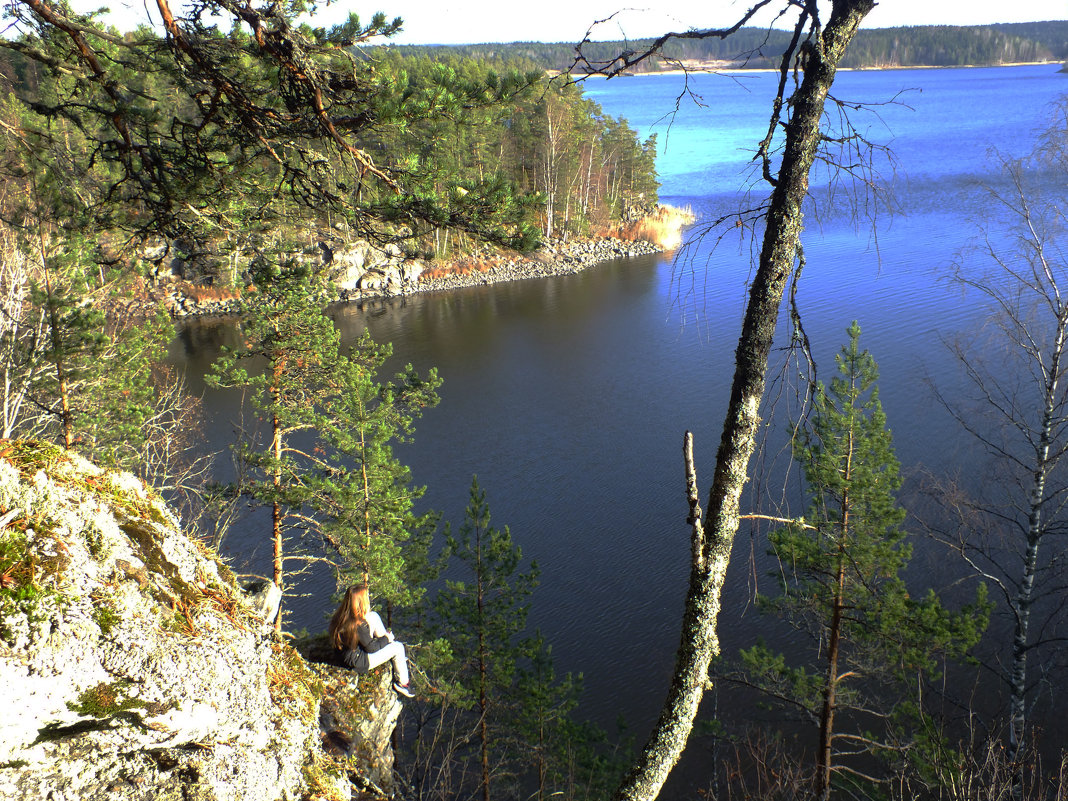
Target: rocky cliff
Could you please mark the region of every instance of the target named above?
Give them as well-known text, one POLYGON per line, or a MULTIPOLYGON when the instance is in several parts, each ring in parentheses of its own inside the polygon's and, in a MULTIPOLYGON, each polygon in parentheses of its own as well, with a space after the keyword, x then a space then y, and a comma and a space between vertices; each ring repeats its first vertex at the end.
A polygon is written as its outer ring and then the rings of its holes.
POLYGON ((264 621, 272 617, 277 591, 269 583, 250 595, 219 560, 181 532, 180 524, 161 499, 128 474, 105 471, 52 445, 0 440, 0 699, 0 799, 256 799, 351 798, 357 786, 389 793, 393 770, 388 740, 401 709, 386 674, 361 677, 325 664, 311 664, 292 647, 276 639, 264 621))

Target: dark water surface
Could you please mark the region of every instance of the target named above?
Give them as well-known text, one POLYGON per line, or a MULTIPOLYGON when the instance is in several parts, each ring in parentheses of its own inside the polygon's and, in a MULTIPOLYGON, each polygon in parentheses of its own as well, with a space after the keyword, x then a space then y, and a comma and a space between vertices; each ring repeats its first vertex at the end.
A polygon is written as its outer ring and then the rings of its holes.
MULTIPOLYGON (((655 718, 671 673, 688 570, 681 441, 685 429, 695 431, 699 483, 706 494, 727 399, 751 262, 750 242, 734 234, 712 250, 710 236, 681 254, 616 261, 578 275, 425 295, 338 309, 336 318, 348 340, 367 328, 377 340, 393 342, 398 362, 440 369, 442 403, 421 420, 415 442, 401 451, 418 483, 429 486, 424 503, 459 523, 473 473, 487 492, 496 525, 509 525, 514 538, 542 570, 529 621, 553 644, 558 671, 584 672, 587 684, 581 711, 607 725, 622 713, 640 740, 655 718)), ((807 264, 797 297, 821 376, 827 378, 850 321, 857 318, 881 370, 881 393, 903 470, 967 471, 966 441, 944 414, 937 411, 922 378, 947 373, 951 364, 940 339, 971 330, 986 312, 943 277, 988 214, 982 183, 995 181, 989 150, 1023 156, 1032 146, 1054 100, 1068 91, 1068 78, 1049 67, 841 73, 835 91, 844 101, 901 102, 855 118, 871 139, 892 148, 895 165, 881 161, 882 180, 893 188, 901 213, 858 222, 837 196, 809 221, 805 239, 807 264)), ((663 201, 691 205, 703 221, 738 208, 749 178, 748 154, 767 126, 771 75, 690 78, 705 106, 685 102, 673 120, 667 118, 683 79, 657 75, 588 84, 587 91, 612 115, 623 115, 643 134, 658 132, 663 201)), ((720 626, 725 653, 745 645, 770 625, 747 604, 754 581, 768 581, 747 559, 766 550, 760 535, 744 529, 738 540, 720 626)), ((763 508, 783 495, 779 430, 789 422, 794 371, 772 389, 780 401, 770 424, 767 479, 755 485, 763 508)), ((175 359, 186 366, 194 385, 229 330, 192 324, 175 345, 175 359)), ((321 628, 332 603, 333 577, 320 574, 305 587, 314 597, 297 603, 289 622, 298 627, 321 628)), ((262 526, 251 520, 233 533, 225 550, 265 572, 270 553, 262 526)), ((211 436, 220 446, 228 439, 237 407, 236 394, 205 393, 214 418, 211 436)), ((939 584, 939 560, 919 554, 929 582, 939 584)))

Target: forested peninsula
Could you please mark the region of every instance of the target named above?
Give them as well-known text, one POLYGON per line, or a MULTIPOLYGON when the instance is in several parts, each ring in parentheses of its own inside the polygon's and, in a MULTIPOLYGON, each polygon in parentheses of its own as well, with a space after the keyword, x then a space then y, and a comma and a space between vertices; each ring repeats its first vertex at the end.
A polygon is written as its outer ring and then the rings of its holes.
POLYGON ((497 281, 494 269, 523 260, 506 277, 556 272, 618 256, 663 222, 655 171, 655 137, 642 142, 627 122, 607 115, 574 84, 525 65, 456 57, 432 58, 368 48, 402 24, 379 15, 326 30, 296 24, 289 7, 223 4, 234 25, 223 32, 200 5, 180 10, 159 2, 165 28, 121 33, 62 5, 30 0, 6 6, 7 36, 1 40, 0 191, 0 418, 0 681, 24 713, 0 726, 0 787, 20 797, 128 797, 343 798, 356 790, 384 798, 402 772, 412 797, 448 798, 478 782, 515 791, 534 780, 546 791, 577 779, 604 792, 621 770, 601 730, 571 719, 581 683, 553 672, 550 646, 526 630, 525 613, 538 574, 506 532, 490 526, 488 502, 474 481, 466 519, 454 530, 415 504, 423 493, 392 449, 411 438, 419 416, 439 402, 435 370, 381 374, 392 348, 365 336, 345 343, 327 308, 334 299, 411 290, 423 282, 497 281), (411 756, 394 772, 390 742, 402 705, 388 666, 365 681, 344 668, 316 675, 307 660, 337 661, 331 644, 292 651, 288 619, 309 564, 323 566, 341 588, 365 581, 385 619, 405 634, 417 672, 403 696, 429 724, 399 746, 411 756), (172 316, 190 301, 198 310, 224 302, 238 336, 204 377, 210 387, 245 396, 250 426, 227 442, 206 441, 213 422, 166 356, 177 335, 172 316), (271 555, 255 588, 237 580, 219 555, 236 520, 257 528, 271 555), (543 747, 532 763, 516 744, 539 736, 543 747))

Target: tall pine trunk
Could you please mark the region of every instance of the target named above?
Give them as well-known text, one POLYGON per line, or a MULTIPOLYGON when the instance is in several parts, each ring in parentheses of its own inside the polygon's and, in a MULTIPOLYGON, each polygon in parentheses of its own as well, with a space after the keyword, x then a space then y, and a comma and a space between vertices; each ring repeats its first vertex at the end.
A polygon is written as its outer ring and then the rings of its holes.
MULTIPOLYGON (((842 523, 838 531, 838 560, 835 567, 834 586, 834 598, 831 605, 831 626, 828 635, 827 658, 827 682, 823 686, 823 706, 819 715, 819 749, 816 766, 816 799, 827 801, 831 796, 831 773, 834 738, 834 714, 837 709, 838 675, 838 651, 842 641, 842 629, 846 592, 846 563, 848 559, 850 506, 849 499, 849 483, 852 479, 853 465, 853 428, 850 427, 843 480, 847 484, 842 493, 842 523)), ((857 377, 853 376, 851 390, 857 389, 857 377)))
MULTIPOLYGON (((845 577, 849 539, 850 509, 849 492, 847 487, 842 496, 842 516, 838 546, 835 583, 831 622, 829 629, 827 667, 823 706, 821 711, 819 744, 816 779, 816 798, 820 801, 827 801, 830 797, 835 714, 837 707, 837 688, 839 680, 838 664, 843 622, 845 587, 845 577)), ((853 434, 851 428, 845 466, 844 481, 849 483, 852 472, 853 434)))
POLYGON ((482 547, 480 530, 475 535, 479 538, 477 546, 477 610, 479 625, 478 638, 479 702, 480 716, 479 729, 481 752, 481 760, 482 795, 483 801, 490 801, 490 770, 488 720, 488 658, 486 640, 485 603, 481 557, 482 547))
POLYGON ((360 434, 361 476, 363 496, 364 524, 364 551, 365 555, 362 567, 362 580, 366 585, 370 580, 369 565, 372 542, 371 503, 371 496, 368 472, 368 458, 366 438, 366 432, 361 425, 360 434))
POLYGON ((824 701, 821 711, 815 797, 821 801, 827 801, 830 795, 832 764, 832 750, 834 735, 834 721, 836 709, 836 693, 838 681, 838 663, 842 621, 845 566, 844 546, 841 546, 838 555, 835 596, 833 602, 831 624, 829 634, 827 668, 824 690, 824 701))
MULTIPOLYGON (((273 575, 274 583, 284 595, 283 540, 283 515, 281 503, 276 497, 272 504, 273 575)), ((282 424, 276 412, 272 416, 272 435, 271 452, 275 461, 272 471, 272 483, 277 494, 281 489, 282 424)), ((271 390, 272 397, 277 404, 278 390, 282 369, 276 358, 272 367, 276 385, 271 390)), ((275 633, 282 634, 282 606, 280 602, 274 625, 275 633)))

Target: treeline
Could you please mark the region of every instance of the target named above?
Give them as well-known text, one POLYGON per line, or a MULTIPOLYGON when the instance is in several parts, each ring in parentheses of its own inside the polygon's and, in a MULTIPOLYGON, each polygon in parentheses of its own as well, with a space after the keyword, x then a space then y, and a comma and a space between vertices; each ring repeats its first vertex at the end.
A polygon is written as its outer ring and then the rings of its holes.
MULTIPOLYGON (((390 88, 391 102, 408 111, 418 110, 416 123, 388 130, 375 145, 383 151, 402 154, 425 179, 432 194, 441 195, 447 186, 475 185, 489 176, 508 182, 516 196, 531 200, 533 219, 542 235, 605 233, 620 221, 657 204, 655 134, 642 143, 627 121, 609 116, 574 84, 546 79, 524 59, 420 53, 390 49, 374 54, 375 67, 390 88)), ((431 226, 436 252, 441 252, 449 236, 449 226, 431 226)))
MULTIPOLYGON (((842 67, 861 68, 936 66, 997 65, 1022 62, 1059 61, 1068 58, 1068 20, 983 26, 923 26, 860 30, 842 61, 842 67)), ((741 29, 729 38, 671 40, 665 45, 661 56, 648 59, 635 67, 635 71, 652 72, 678 68, 681 63, 724 61, 743 68, 777 68, 790 39, 789 32, 750 27, 741 29)), ((395 50, 431 55, 446 53, 469 57, 501 59, 522 58, 544 70, 567 70, 577 62, 574 43, 515 42, 506 44, 487 44, 424 46, 390 46, 395 50)), ((611 65, 619 54, 627 51, 640 52, 652 43, 651 38, 630 41, 592 42, 583 45, 582 55, 593 67, 611 65)))
MULTIPOLYGON (((127 132, 132 126, 159 152, 134 147, 121 157, 127 135, 92 103, 92 83, 51 67, 71 54, 50 53, 55 44, 26 37, 0 50, 0 82, 10 95, 6 116, 9 131, 23 130, 22 143, 7 139, 8 180, 27 188, 31 152, 68 165, 64 195, 49 202, 54 207, 71 202, 64 214, 92 220, 76 227, 139 237, 149 231, 179 240, 187 253, 215 253, 221 265, 215 281, 242 282, 242 264, 251 264, 256 239, 307 241, 323 229, 344 222, 422 257, 449 256, 483 240, 526 251, 536 246, 540 236, 607 233, 620 222, 656 205, 655 136, 642 143, 626 121, 611 117, 567 81, 551 81, 528 61, 377 51, 372 59, 349 54, 359 87, 330 107, 344 125, 347 147, 316 147, 311 142, 321 132, 313 121, 285 129, 285 147, 266 147, 263 120, 276 120, 304 91, 291 86, 293 96, 238 112, 258 120, 243 139, 228 133, 226 107, 182 86, 187 77, 156 62, 164 41, 148 30, 103 40, 100 50, 115 62, 127 132), (215 198, 208 217, 203 197, 215 198)), ((244 97, 269 98, 280 74, 256 69, 251 59, 243 58, 235 80, 244 97)), ((256 43, 237 30, 227 35, 210 32, 208 43, 213 50, 247 53, 256 43)), ((8 194, 7 220, 21 216, 13 196, 28 197, 25 191, 8 194)))

